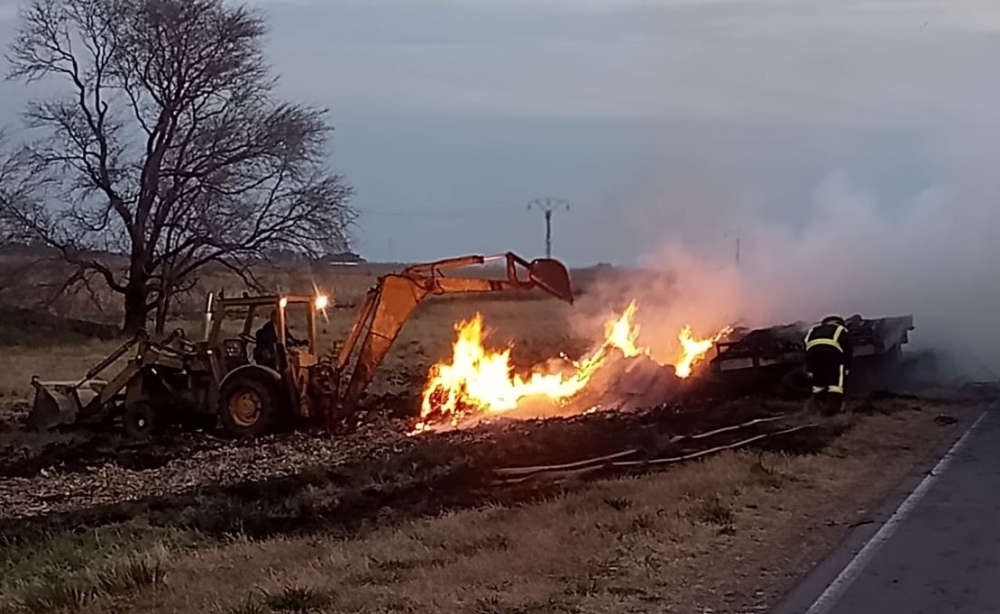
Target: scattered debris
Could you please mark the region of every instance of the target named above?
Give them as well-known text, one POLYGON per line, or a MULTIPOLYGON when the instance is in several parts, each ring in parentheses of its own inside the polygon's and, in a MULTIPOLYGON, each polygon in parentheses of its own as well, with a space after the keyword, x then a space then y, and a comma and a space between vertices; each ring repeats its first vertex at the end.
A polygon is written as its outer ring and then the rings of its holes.
POLYGON ((953 416, 942 414, 935 416, 934 423, 944 426, 951 425, 959 422, 959 419, 953 416))
MULTIPOLYGON (((0 518, 28 518, 167 498, 180 508, 212 489, 231 497, 258 497, 270 490, 289 500, 295 491, 374 472, 385 496, 395 496, 391 483, 416 485, 415 479, 437 479, 454 470, 466 475, 453 487, 468 490, 491 485, 494 471, 517 462, 525 466, 573 466, 585 449, 598 458, 619 454, 626 446, 638 458, 653 459, 687 455, 777 430, 771 425, 801 420, 788 404, 768 404, 749 398, 741 402, 707 404, 687 407, 667 406, 639 412, 604 412, 549 420, 517 421, 418 437, 406 436, 405 423, 384 421, 367 425, 353 434, 338 438, 300 433, 273 436, 255 441, 232 441, 185 436, 167 445, 141 446, 105 441, 100 446, 84 441, 58 448, 58 461, 47 465, 45 453, 33 459, 30 467, 13 463, 0 467, 0 518), (36 470, 28 477, 13 477, 12 473, 26 474, 27 467, 36 470)), ((787 440, 788 449, 818 449, 832 434, 819 431, 808 443, 787 440)), ((449 499, 453 495, 440 492, 417 492, 415 496, 449 499)), ((464 500, 474 493, 456 492, 453 496, 464 500)))

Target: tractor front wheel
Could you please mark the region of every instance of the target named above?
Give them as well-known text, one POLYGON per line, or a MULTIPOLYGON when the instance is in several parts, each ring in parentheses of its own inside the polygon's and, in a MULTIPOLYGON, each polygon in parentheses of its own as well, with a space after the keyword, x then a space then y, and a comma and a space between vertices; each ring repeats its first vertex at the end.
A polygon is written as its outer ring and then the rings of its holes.
POLYGON ((139 400, 126 406, 122 419, 123 429, 129 438, 135 440, 147 440, 159 434, 162 426, 162 417, 153 404, 147 401, 139 400))
POLYGON ((279 421, 280 406, 275 385, 255 377, 238 377, 232 381, 226 382, 220 391, 220 418, 225 432, 234 437, 259 437, 272 431, 279 421))

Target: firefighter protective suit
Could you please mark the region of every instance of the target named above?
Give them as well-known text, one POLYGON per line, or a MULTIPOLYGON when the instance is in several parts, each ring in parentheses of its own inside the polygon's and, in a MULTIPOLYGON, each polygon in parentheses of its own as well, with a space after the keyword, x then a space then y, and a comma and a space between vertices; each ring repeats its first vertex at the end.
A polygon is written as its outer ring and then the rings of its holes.
POLYGON ((830 316, 809 330, 805 338, 806 360, 806 367, 811 381, 813 398, 824 410, 836 412, 842 408, 844 393, 845 377, 849 374, 853 353, 853 346, 850 334, 843 319, 838 316, 830 316))

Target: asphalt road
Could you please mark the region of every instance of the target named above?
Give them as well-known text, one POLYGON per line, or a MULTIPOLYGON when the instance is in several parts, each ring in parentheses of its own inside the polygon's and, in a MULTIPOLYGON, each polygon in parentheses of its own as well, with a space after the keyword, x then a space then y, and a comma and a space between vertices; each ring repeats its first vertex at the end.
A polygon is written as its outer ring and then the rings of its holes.
POLYGON ((983 417, 946 457, 925 483, 921 483, 879 530, 854 547, 849 557, 842 554, 835 579, 830 577, 830 569, 817 569, 814 575, 827 575, 821 582, 807 580, 788 601, 775 609, 774 613, 843 614, 956 614, 1000 613, 1000 410, 987 410, 983 417))

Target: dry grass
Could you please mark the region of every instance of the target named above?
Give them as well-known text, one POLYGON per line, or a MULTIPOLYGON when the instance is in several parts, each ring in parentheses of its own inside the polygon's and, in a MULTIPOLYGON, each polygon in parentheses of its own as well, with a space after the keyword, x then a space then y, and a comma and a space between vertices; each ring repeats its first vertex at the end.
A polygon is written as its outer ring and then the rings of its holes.
MULTIPOLYGON (((73 271, 60 263, 47 263, 36 267, 14 280, 3 280, 1 297, 6 304, 28 308, 44 301, 49 303, 52 310, 61 315, 90 319, 113 318, 121 314, 121 296, 113 293, 104 285, 97 283, 90 288, 77 287, 58 297, 55 292, 73 271)), ((265 266, 255 271, 255 275, 263 285, 276 291, 295 292, 309 292, 317 287, 330 294, 338 303, 350 305, 358 303, 379 275, 402 268, 398 266, 375 264, 354 267, 307 265, 293 267, 265 266)), ((178 310, 181 315, 192 315, 201 309, 204 293, 224 291, 235 296, 247 288, 241 277, 224 270, 209 271, 203 273, 194 290, 180 299, 178 310)))
POLYGON ((176 553, 194 544, 194 536, 178 531, 159 530, 139 525, 125 525, 75 533, 52 534, 41 540, 8 541, 0 544, 0 611, 19 611, 40 612, 79 607, 103 597, 117 597, 162 585, 164 578, 163 562, 169 552, 176 553))
MULTIPOLYGON (((889 486, 908 473, 950 429, 935 425, 930 411, 860 417, 857 425, 821 454, 797 457, 746 452, 726 454, 659 474, 597 483, 538 504, 518 507, 489 507, 384 527, 362 538, 336 539, 319 536, 242 542, 173 555, 164 565, 166 577, 161 588, 136 594, 127 607, 119 598, 116 611, 157 612, 196 611, 267 612, 271 611, 382 612, 497 612, 746 611, 766 607, 876 503, 889 486)), ((107 611, 107 599, 87 604, 85 611, 107 611)))
MULTIPOLYGON (((90 288, 76 287, 62 294, 56 292, 73 271, 69 268, 56 262, 36 265, 14 279, 0 278, 0 301, 7 305, 24 308, 32 308, 44 302, 56 315, 102 321, 116 321, 121 313, 121 296, 113 293, 104 285, 96 282, 90 288)), ((317 289, 329 294, 338 305, 354 307, 360 303, 368 289, 376 283, 378 277, 405 268, 405 264, 372 263, 355 266, 326 265, 305 263, 300 265, 262 265, 254 270, 254 275, 264 288, 277 292, 310 293, 317 289)), ((234 297, 247 289, 242 278, 225 269, 215 268, 203 272, 191 292, 179 298, 175 309, 180 319, 192 318, 201 311, 206 292, 222 292, 234 297)), ((449 270, 449 276, 504 278, 504 266, 488 266, 449 270)), ((576 291, 582 291, 603 274, 599 268, 571 270, 572 283, 576 291)), ((542 294, 537 292, 510 294, 514 301, 532 300, 542 294)), ((0 257, 0 268, 12 266, 0 257)))
POLYGON ((104 358, 120 344, 116 342, 92 341, 81 345, 58 345, 46 348, 7 347, 0 351, 0 399, 13 400, 25 400, 32 392, 29 382, 32 376, 37 375, 44 379, 67 380, 79 378, 90 368, 104 358))

